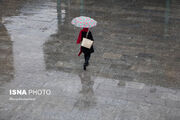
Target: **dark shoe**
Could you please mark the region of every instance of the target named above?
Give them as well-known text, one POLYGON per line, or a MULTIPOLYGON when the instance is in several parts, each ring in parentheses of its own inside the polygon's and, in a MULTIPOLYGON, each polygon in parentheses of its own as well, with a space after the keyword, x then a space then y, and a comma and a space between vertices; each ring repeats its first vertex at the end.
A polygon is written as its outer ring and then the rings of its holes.
POLYGON ((86 70, 86 65, 83 66, 84 70, 86 70))

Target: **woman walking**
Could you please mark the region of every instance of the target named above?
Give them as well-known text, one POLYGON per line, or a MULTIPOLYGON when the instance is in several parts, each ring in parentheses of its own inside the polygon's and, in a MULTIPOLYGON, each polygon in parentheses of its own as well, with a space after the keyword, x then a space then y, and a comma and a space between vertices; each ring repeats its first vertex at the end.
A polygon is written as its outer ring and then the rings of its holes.
POLYGON ((85 61, 83 67, 85 71, 86 69, 86 68, 89 64, 89 60, 91 56, 91 53, 95 52, 94 51, 93 46, 93 42, 94 40, 92 34, 89 30, 89 28, 91 28, 97 25, 97 22, 93 19, 89 17, 81 16, 79 17, 77 17, 72 20, 71 23, 77 27, 79 27, 84 28, 80 31, 79 36, 77 41, 77 45, 78 44, 82 42, 79 54, 77 55, 80 56, 82 52, 84 53, 84 57, 85 61))
MULTIPOLYGON (((94 51, 93 45, 89 48, 87 48, 82 46, 80 47, 80 51, 78 55, 79 57, 83 51, 84 55, 84 57, 85 63, 84 61, 83 69, 86 70, 86 68, 89 64, 89 60, 91 56, 91 53, 95 52, 94 51)), ((91 31, 90 32, 88 28, 84 28, 80 31, 79 36, 77 40, 77 44, 80 44, 82 42, 83 38, 86 38, 91 40, 94 41, 91 31)))

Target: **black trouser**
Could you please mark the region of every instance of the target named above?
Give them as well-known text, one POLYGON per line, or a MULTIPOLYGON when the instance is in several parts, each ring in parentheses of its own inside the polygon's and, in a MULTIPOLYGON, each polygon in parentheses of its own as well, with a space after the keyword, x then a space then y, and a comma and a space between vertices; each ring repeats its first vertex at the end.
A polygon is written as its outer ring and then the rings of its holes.
POLYGON ((91 55, 91 53, 87 53, 85 54, 84 55, 85 61, 84 65, 88 65, 89 64, 89 60, 91 55))

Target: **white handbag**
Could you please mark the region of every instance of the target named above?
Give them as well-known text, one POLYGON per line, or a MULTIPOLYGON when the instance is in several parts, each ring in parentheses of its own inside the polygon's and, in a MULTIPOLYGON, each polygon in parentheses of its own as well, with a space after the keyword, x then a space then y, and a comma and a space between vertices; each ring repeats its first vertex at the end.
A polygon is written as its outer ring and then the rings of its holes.
POLYGON ((90 49, 93 44, 93 41, 89 39, 87 39, 89 32, 89 30, 86 35, 86 38, 83 38, 81 45, 82 46, 86 48, 90 49))

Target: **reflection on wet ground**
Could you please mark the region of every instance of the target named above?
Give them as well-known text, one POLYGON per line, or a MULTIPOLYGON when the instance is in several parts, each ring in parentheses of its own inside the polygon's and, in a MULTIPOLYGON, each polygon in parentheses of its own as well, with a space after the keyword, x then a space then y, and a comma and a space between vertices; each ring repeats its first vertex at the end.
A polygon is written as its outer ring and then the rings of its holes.
POLYGON ((175 0, 112 0, 97 1, 93 0, 90 1, 80 0, 19 0, 0 0, 0 97, 0 119, 5 120, 93 120, 176 120, 180 120, 180 80, 180 70, 179 33, 180 29, 179 2, 175 0), (77 36, 80 29, 73 27, 70 23, 73 18, 82 15, 86 15, 91 17, 98 21, 98 26, 91 29, 95 39, 95 52, 92 56, 87 72, 82 71, 83 60, 83 56, 78 57, 79 46, 76 43, 77 36), (35 96, 37 101, 9 101, 9 89, 40 89, 47 88, 52 90, 52 96, 35 96))
POLYGON ((94 82, 91 78, 91 76, 89 72, 83 72, 79 74, 79 77, 81 81, 82 88, 80 92, 81 93, 81 97, 79 99, 75 104, 75 107, 79 107, 80 109, 85 110, 82 108, 90 107, 94 106, 96 104, 95 100, 93 87, 94 83, 94 82))
MULTIPOLYGON (((11 82, 9 81, 13 79, 14 66, 13 65, 13 57, 12 48, 13 42, 11 40, 6 28, 2 23, 2 19, 0 19, 0 37, 1 35, 0 40, 0 67, 1 65, 0 74, 0 86, 4 86, 2 85, 6 83, 7 82, 11 82)), ((3 89, 0 89, 0 93, 1 91, 3 89)))

